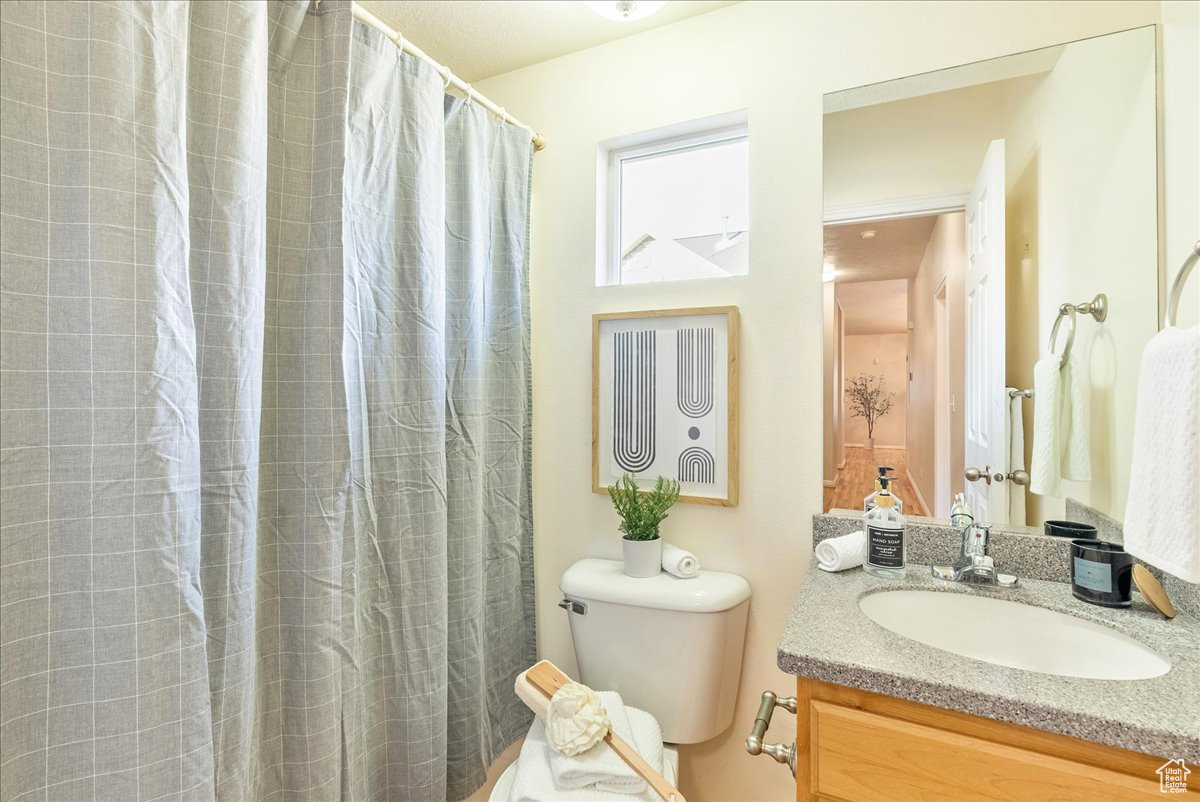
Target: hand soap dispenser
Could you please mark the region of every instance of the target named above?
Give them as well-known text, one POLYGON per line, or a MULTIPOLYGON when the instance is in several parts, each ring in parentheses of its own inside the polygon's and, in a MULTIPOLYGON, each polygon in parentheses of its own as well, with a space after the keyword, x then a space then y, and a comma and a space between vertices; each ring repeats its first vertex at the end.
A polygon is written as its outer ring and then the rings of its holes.
POLYGON ((906 569, 905 518, 895 507, 896 498, 889 491, 890 480, 885 476, 879 478, 881 488, 875 498, 875 507, 864 514, 864 571, 876 577, 888 579, 899 579, 904 577, 906 569))

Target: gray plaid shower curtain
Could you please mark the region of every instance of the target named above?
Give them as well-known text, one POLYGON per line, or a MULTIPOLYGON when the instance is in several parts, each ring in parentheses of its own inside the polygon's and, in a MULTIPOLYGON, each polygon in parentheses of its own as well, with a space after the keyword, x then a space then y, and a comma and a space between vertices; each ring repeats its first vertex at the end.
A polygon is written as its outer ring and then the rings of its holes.
POLYGON ((440 800, 462 798, 479 785, 493 756, 526 730, 530 715, 511 691, 514 676, 533 662, 527 253, 531 148, 528 131, 491 120, 477 107, 444 95, 438 74, 352 18, 349 1, 58 2, 4 0, 0 14, 0 770, 0 799, 440 800))

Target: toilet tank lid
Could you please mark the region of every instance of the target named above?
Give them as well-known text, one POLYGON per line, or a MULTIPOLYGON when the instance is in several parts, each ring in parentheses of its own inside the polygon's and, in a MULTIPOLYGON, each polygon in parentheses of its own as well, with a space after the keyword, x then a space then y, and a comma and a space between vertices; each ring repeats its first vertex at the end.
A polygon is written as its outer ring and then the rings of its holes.
POLYGON ((653 578, 633 578, 625 575, 622 561, 588 558, 574 563, 563 575, 560 586, 563 593, 574 598, 614 603, 647 608, 693 612, 720 612, 732 609, 750 597, 750 587, 744 578, 735 574, 702 570, 697 577, 681 579, 664 572, 653 578))

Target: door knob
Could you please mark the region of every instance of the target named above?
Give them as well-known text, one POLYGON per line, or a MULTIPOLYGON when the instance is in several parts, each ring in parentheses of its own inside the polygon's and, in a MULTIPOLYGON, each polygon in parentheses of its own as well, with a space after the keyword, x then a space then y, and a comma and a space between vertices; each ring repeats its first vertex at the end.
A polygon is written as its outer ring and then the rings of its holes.
POLYGON ((1030 482, 1030 477, 1029 473, 1023 470, 1016 470, 1007 474, 1006 478, 1014 484, 1020 486, 1027 486, 1030 482))
POLYGON ((1030 475, 1025 470, 1017 470, 1006 474, 998 472, 992 475, 989 466, 982 471, 974 467, 969 467, 964 470, 964 477, 969 481, 974 482, 982 479, 988 486, 994 481, 1001 483, 1007 480, 1018 486, 1027 486, 1030 482, 1030 475))
POLYGON ((964 477, 971 482, 975 482, 981 479, 989 486, 992 481, 992 477, 989 466, 982 471, 975 467, 967 467, 964 471, 964 477))

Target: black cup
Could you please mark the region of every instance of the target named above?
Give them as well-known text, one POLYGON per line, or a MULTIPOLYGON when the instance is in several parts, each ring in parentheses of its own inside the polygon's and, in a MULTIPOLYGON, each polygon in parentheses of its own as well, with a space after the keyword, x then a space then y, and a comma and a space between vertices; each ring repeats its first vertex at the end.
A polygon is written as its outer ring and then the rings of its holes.
POLYGON ((1048 520, 1043 523, 1044 533, 1049 536, 1066 537, 1092 540, 1096 539, 1098 532, 1096 527, 1088 524, 1064 520, 1048 520))
POLYGON ((1108 607, 1127 607, 1131 605, 1131 593, 1133 557, 1126 552, 1121 545, 1097 540, 1077 539, 1071 541, 1071 564, 1072 592, 1075 597, 1085 602, 1108 607))

